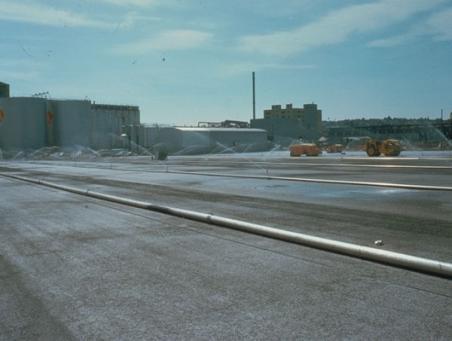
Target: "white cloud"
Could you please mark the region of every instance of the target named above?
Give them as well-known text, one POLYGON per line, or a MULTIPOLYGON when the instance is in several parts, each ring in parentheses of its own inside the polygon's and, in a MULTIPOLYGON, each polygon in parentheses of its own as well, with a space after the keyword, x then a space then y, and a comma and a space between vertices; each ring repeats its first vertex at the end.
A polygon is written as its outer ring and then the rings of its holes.
POLYGON ((430 16, 426 23, 426 31, 433 35, 435 40, 444 41, 452 40, 452 7, 445 10, 430 16))
POLYGON ((0 20, 22 22, 40 25, 53 26, 84 27, 100 28, 105 29, 111 29, 115 27, 112 24, 104 21, 91 18, 72 12, 32 2, 19 3, 10 1, 0 1, 0 20))
POLYGON ((368 47, 392 47, 408 43, 421 36, 432 36, 434 40, 441 41, 452 41, 452 8, 449 8, 442 11, 432 14, 424 22, 417 22, 415 26, 411 27, 411 29, 404 33, 397 35, 372 41, 368 43, 368 47))
POLYGON ((13 58, 15 59, 6 59, 2 58, 0 61, 0 73, 2 76, 3 81, 20 80, 30 80, 38 78, 47 67, 47 64, 39 61, 33 60, 29 58, 25 59, 13 58))
POLYGON ((247 1, 239 0, 228 0, 232 5, 240 10, 245 11, 262 18, 276 18, 278 17, 288 19, 292 19, 298 16, 300 12, 308 12, 314 10, 317 6, 330 5, 331 0, 284 0, 283 3, 279 0, 245 0, 247 1))
POLYGON ((411 33, 407 33, 385 38, 374 40, 368 43, 367 46, 372 47, 382 47, 380 48, 392 47, 405 43, 415 38, 416 35, 415 35, 411 33))
POLYGON ((182 50, 196 48, 201 46, 208 42, 213 37, 211 33, 193 30, 169 30, 157 34, 148 38, 133 42, 115 46, 112 51, 119 54, 135 55, 144 54, 148 52, 156 51, 182 50))
POLYGON ((401 22, 418 13, 432 9, 445 0, 382 0, 375 2, 349 6, 332 12, 312 23, 290 30, 261 35, 253 35, 242 37, 239 42, 239 47, 242 51, 284 56, 299 53, 312 48, 344 42, 354 33, 364 33, 376 31, 401 22))
POLYGON ((125 16, 123 20, 118 24, 117 29, 128 29, 134 26, 139 22, 151 22, 160 21, 161 19, 160 17, 144 15, 140 14, 136 12, 130 12, 125 15, 125 16))
POLYGON ((115 5, 124 6, 133 6, 144 7, 152 5, 156 3, 158 1, 154 0, 101 0, 101 1, 115 5))

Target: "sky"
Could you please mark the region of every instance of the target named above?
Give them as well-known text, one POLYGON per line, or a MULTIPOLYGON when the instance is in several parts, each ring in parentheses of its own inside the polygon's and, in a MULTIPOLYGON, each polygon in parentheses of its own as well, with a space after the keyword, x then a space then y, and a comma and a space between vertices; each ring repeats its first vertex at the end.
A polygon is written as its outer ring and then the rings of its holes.
POLYGON ((350 118, 419 117, 439 118, 442 108, 446 118, 452 110, 452 0, 371 0, 367 1, 335 0, 106 0, 0 0, 0 81, 10 83, 12 96, 27 96, 46 91, 53 98, 89 99, 98 103, 139 105, 141 112, 141 121, 145 123, 188 125, 201 121, 248 120, 252 117, 251 71, 256 71, 256 101, 258 118, 263 116, 263 110, 274 104, 292 103, 298 107, 306 103, 317 103, 326 121, 350 118))

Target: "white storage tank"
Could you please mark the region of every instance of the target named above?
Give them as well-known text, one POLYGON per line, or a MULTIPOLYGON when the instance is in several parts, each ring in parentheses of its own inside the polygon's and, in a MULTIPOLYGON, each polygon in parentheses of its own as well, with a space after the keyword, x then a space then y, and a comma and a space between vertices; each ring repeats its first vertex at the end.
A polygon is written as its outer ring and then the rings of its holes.
POLYGON ((92 103, 91 106, 91 134, 90 139, 92 148, 97 149, 120 148, 123 146, 123 140, 120 135, 124 132, 124 127, 134 125, 139 125, 139 114, 140 116, 139 108, 135 106, 115 105, 96 104, 92 103))
POLYGON ((81 146, 88 147, 90 144, 91 116, 91 104, 89 101, 81 100, 50 100, 52 108, 54 112, 54 122, 53 124, 55 144, 62 147, 70 147, 81 146))

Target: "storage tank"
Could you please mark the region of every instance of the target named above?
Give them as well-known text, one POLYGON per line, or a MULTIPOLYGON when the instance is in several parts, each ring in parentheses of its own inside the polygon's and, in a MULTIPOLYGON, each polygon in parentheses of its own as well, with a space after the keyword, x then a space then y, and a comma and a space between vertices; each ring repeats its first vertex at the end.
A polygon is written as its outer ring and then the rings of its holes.
POLYGON ((117 148, 121 147, 122 141, 119 137, 121 133, 120 127, 120 123, 118 122, 107 112, 99 110, 93 110, 91 107, 91 117, 90 144, 92 148, 97 149, 106 149, 117 148))
POLYGON ((96 149, 111 148, 121 148, 123 145, 123 141, 120 136, 123 132, 123 127, 140 124, 139 117, 140 113, 138 107, 134 106, 114 105, 96 104, 92 103, 91 106, 91 134, 90 139, 92 148, 96 149))
POLYGON ((70 147, 81 146, 88 147, 90 143, 91 115, 91 105, 89 101, 81 100, 66 100, 62 101, 56 100, 50 100, 50 105, 52 108, 54 117, 53 120, 53 130, 55 144, 62 147, 70 147))
POLYGON ((41 98, 0 98, 0 149, 8 151, 18 151, 38 149, 45 146, 46 142, 46 120, 45 116, 46 106, 46 101, 41 98))

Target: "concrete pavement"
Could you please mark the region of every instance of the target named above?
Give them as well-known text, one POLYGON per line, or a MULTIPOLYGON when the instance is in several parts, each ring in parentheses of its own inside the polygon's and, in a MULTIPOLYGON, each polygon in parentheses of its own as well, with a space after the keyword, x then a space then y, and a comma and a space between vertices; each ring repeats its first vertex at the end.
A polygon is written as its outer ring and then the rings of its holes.
MULTIPOLYGON (((301 339, 449 339, 452 335, 452 282, 446 280, 226 229, 86 198, 0 177, 0 339, 301 339)), ((162 175, 140 172, 53 166, 43 169, 28 169, 23 165, 22 175, 37 176, 64 184, 83 186, 109 193, 170 204, 260 222, 347 241, 372 244, 374 238, 384 239, 386 248, 451 261, 450 194, 412 191, 385 192, 381 189, 353 189, 328 185, 246 182, 228 179, 215 180, 192 176, 162 175)))

